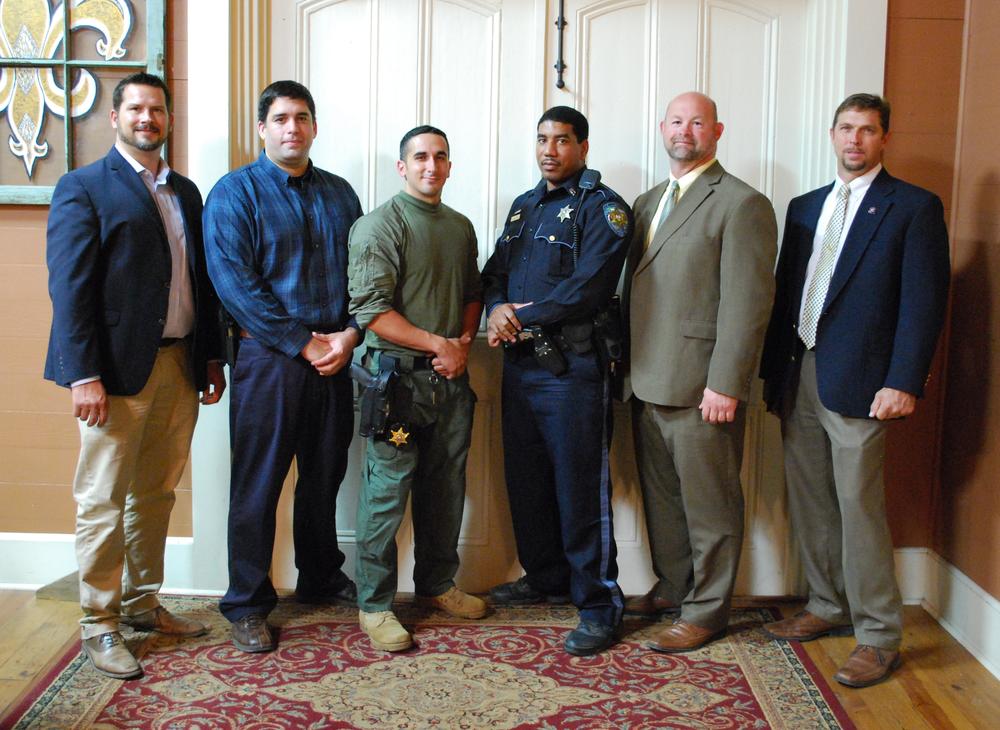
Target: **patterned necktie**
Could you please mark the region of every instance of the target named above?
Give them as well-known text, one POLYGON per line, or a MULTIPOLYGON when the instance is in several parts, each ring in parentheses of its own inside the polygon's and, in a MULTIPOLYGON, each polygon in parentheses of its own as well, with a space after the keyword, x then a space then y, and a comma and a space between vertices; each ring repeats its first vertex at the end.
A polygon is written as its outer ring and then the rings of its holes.
POLYGON ((838 191, 834 212, 824 233, 820 256, 808 289, 799 328, 799 337, 810 350, 815 346, 818 323, 834 269, 841 235, 845 221, 850 188, 844 183, 838 191))
POLYGON ((666 220, 676 203, 679 184, 677 180, 672 180, 669 185, 666 192, 666 198, 658 221, 655 228, 651 227, 645 243, 647 250, 656 233, 666 220))

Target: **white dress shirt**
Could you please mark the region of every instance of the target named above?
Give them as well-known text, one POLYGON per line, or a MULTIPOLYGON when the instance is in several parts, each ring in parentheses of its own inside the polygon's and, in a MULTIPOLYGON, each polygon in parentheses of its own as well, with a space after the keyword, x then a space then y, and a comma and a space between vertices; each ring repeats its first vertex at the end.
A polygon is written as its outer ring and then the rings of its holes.
MULTIPOLYGON (((812 253, 808 262, 801 299, 798 319, 800 326, 810 284, 818 264, 823 243, 824 235, 835 210, 838 190, 845 183, 838 177, 824 202, 818 221, 813 243, 812 253)), ((838 244, 834 266, 834 272, 854 218, 871 184, 882 168, 881 162, 868 172, 846 183, 850 191, 844 222, 838 244)))
POLYGON ((178 338, 187 336, 193 331, 195 316, 193 295, 187 255, 185 226, 179 200, 167 180, 170 170, 165 160, 161 159, 156 177, 127 152, 123 145, 116 143, 116 148, 139 175, 152 197, 159 211, 166 233, 171 255, 171 280, 166 321, 162 335, 166 338, 178 338))

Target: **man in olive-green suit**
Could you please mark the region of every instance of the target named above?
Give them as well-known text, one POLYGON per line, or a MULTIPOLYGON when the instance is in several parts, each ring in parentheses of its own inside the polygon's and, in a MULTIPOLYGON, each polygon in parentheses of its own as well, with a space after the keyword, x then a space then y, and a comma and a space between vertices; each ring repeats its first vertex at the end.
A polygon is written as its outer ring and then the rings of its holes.
POLYGON ((726 628, 743 535, 743 501, 740 480, 745 411, 773 299, 777 231, 773 207, 763 195, 728 173, 715 159, 717 143, 723 132, 714 101, 693 91, 672 99, 660 127, 670 164, 670 178, 639 197, 634 205, 635 229, 625 273, 625 296, 630 355, 626 393, 631 392, 635 446, 656 584, 646 595, 626 603, 626 612, 653 615, 680 608, 680 617, 654 637, 648 647, 670 653, 694 650, 722 634, 726 628))

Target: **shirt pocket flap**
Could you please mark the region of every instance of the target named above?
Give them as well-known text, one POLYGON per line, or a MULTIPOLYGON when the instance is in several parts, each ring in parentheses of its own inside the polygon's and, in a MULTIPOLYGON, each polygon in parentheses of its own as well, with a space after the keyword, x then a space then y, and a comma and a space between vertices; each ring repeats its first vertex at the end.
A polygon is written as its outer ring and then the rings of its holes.
POLYGON ((569 225, 564 225, 549 223, 542 223, 536 231, 534 238, 538 240, 543 240, 550 243, 557 244, 569 248, 573 248, 572 227, 569 225))
POLYGON ((525 224, 524 218, 519 220, 507 223, 499 239, 499 243, 508 243, 512 240, 516 239, 520 237, 525 224))

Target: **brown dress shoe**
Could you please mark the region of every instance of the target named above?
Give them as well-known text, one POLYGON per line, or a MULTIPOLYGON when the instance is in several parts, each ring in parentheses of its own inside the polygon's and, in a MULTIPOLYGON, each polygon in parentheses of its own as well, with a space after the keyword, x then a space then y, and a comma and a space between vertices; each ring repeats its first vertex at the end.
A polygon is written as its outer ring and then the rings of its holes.
POLYGON ((835 624, 827 621, 807 611, 801 611, 792 617, 766 624, 763 627, 764 632, 773 639, 788 641, 810 641, 826 635, 835 636, 844 636, 853 634, 853 626, 849 624, 835 624))
POLYGON ((655 587, 642 596, 635 596, 627 599, 624 605, 624 613, 630 615, 635 615, 647 617, 657 617, 665 613, 675 612, 679 611, 679 607, 667 600, 656 595, 655 587))
POLYGON ((899 651, 893 651, 873 646, 858 644, 845 663, 834 676, 837 681, 849 687, 860 688, 871 686, 888 678, 891 673, 900 665, 900 655, 899 651))
POLYGON ((725 633, 725 629, 715 631, 698 626, 678 618, 673 624, 656 634, 652 640, 646 644, 647 648, 664 653, 681 653, 695 650, 720 637, 725 633))
POLYGON ((141 676, 143 672, 140 665, 126 646, 120 633, 116 631, 102 634, 82 640, 83 649, 96 670, 105 675, 117 679, 128 679, 141 676))
POLYGON ((268 624, 265 616, 256 614, 249 614, 233 622, 231 626, 232 643, 240 650, 249 653, 269 652, 275 649, 277 644, 272 631, 268 624))
POLYGON ((166 608, 159 606, 155 609, 131 616, 120 616, 120 623, 131 627, 136 630, 157 632, 161 634, 185 637, 199 636, 207 633, 208 629, 204 624, 189 618, 169 612, 166 608))

